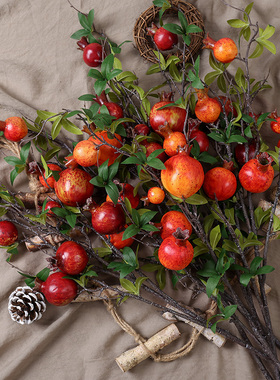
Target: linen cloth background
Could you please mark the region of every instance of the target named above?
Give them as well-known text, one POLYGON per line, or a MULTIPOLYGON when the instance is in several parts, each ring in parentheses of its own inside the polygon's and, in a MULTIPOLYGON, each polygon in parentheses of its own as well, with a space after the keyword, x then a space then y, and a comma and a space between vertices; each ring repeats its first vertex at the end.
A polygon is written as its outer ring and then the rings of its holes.
MULTIPOLYGON (((124 351, 135 346, 134 340, 120 329, 102 303, 86 304, 72 304, 63 308, 49 305, 41 320, 29 326, 21 326, 11 320, 7 310, 8 296, 18 286, 24 284, 21 276, 5 262, 7 255, 3 250, 0 261, 0 380, 69 379, 74 380, 143 379, 148 377, 152 380, 174 378, 220 380, 248 379, 255 380, 262 377, 256 372, 255 364, 246 350, 228 341, 223 348, 219 349, 202 337, 188 357, 169 363, 155 363, 149 359, 123 375, 114 360, 124 351)), ((10 116, 26 116, 35 120, 37 109, 59 112, 64 108, 75 109, 82 106, 78 96, 92 91, 93 81, 87 75, 89 68, 83 63, 81 51, 77 50, 75 41, 69 38, 72 33, 80 28, 76 12, 66 0, 0 0, 0 23, 1 43, 0 66, 0 119, 4 120, 10 116)), ((277 56, 265 53, 261 59, 252 61, 252 77, 261 79, 270 72, 269 81, 273 88, 261 94, 255 102, 255 112, 268 112, 280 107, 279 88, 280 83, 279 58, 280 45, 279 0, 256 0, 251 14, 263 29, 268 24, 274 25, 277 30, 272 40, 278 48, 277 56)), ((152 4, 152 0, 101 0, 72 0, 73 5, 83 12, 95 9, 95 24, 98 29, 103 29, 111 40, 119 44, 126 40, 133 40, 133 27, 138 16, 152 4)), ((237 40, 238 31, 229 27, 225 20, 240 17, 240 12, 225 5, 219 0, 193 0, 193 4, 199 9, 204 19, 206 31, 215 39, 227 36, 237 40)), ((128 300, 120 308, 118 312, 145 337, 149 337, 168 324, 157 311, 147 305, 128 300)), ((279 308, 279 267, 280 261, 279 242, 273 242, 270 246, 270 264, 277 269, 268 276, 267 282, 272 288, 269 301, 273 324, 278 336, 280 319, 279 308)), ((157 76, 144 77, 149 65, 141 58, 132 41, 124 45, 121 56, 124 70, 133 70, 140 79, 140 85, 148 89, 152 81, 157 81, 157 76)), ((15 266, 35 274, 45 266, 45 257, 41 252, 31 253, 22 252, 14 261, 15 266)), ((9 185, 10 166, 3 163, 6 152, 1 151, 0 183, 9 185)), ((181 322, 178 326, 183 337, 166 351, 181 347, 189 338, 191 329, 181 322)), ((271 134, 269 125, 263 127, 266 141, 273 147, 278 142, 278 136, 271 134)), ((209 68, 208 59, 209 51, 202 51, 201 75, 205 74, 209 68)), ((23 174, 14 181, 17 189, 28 190, 23 174)), ((249 4, 241 0, 228 0, 235 7, 249 4)), ((234 68, 239 62, 233 62, 234 68)))

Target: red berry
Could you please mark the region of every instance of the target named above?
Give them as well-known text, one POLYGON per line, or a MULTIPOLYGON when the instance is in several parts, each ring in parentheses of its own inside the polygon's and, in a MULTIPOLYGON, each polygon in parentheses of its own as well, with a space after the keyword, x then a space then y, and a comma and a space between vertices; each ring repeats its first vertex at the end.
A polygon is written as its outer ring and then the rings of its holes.
POLYGON ((68 275, 59 271, 54 273, 50 274, 46 281, 41 284, 41 290, 48 302, 54 305, 59 306, 63 306, 68 304, 76 297, 78 289, 77 284, 72 279, 62 278, 68 275))
POLYGON ((88 261, 88 257, 87 253, 83 247, 79 244, 73 241, 66 241, 60 245, 56 252, 57 267, 62 271, 70 275, 76 275, 84 271, 87 265, 88 261))
POLYGON ((98 43, 93 43, 86 45, 83 51, 83 59, 86 64, 91 67, 98 67, 102 62, 102 58, 103 50, 102 46, 98 43))
POLYGON ((12 222, 8 221, 0 221, 0 245, 4 246, 8 246, 13 244, 14 243, 15 243, 18 238, 18 231, 16 227, 12 222))
POLYGON ((8 141, 18 142, 21 140, 27 135, 28 131, 27 125, 26 124, 22 118, 18 117, 11 117, 7 119, 6 118, 5 124, 6 122, 6 126, 4 130, 4 135, 8 141))

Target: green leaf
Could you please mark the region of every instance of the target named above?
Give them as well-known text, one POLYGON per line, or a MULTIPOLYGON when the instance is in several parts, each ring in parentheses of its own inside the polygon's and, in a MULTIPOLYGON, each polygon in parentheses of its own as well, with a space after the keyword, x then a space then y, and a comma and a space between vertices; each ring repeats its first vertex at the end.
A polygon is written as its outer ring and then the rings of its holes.
POLYGON ((125 263, 117 262, 111 262, 108 266, 109 269, 113 269, 115 271, 120 272, 120 279, 124 278, 126 276, 132 272, 133 272, 135 268, 125 263))
POLYGON ((219 225, 218 225, 213 229, 211 230, 210 235, 210 244, 213 250, 216 248, 221 238, 221 230, 219 225))
POLYGON ((229 319, 236 311, 238 306, 236 305, 229 305, 225 307, 223 312, 224 316, 224 319, 229 319))
POLYGON ((67 131, 73 134, 78 135, 82 135, 83 133, 75 124, 68 120, 64 118, 61 121, 62 127, 67 131))
MULTIPOLYGON (((22 165, 23 162, 18 157, 12 156, 7 156, 9 157, 4 157, 4 160, 9 164, 13 166, 20 165, 22 165)), ((24 162, 25 164, 25 161, 24 162)))
POLYGON ((47 120, 48 118, 48 121, 53 121, 58 117, 56 113, 49 112, 47 111, 37 110, 37 114, 41 120, 47 120))
POLYGON ((140 290, 141 286, 142 285, 144 281, 148 279, 148 277, 138 277, 135 282, 136 294, 138 295, 140 294, 140 290))
POLYGON ((248 142, 246 138, 240 135, 236 135, 238 134, 234 135, 231 135, 229 139, 228 138, 227 143, 231 143, 235 142, 242 143, 246 143, 248 142))
POLYGON ((89 32, 87 32, 89 31, 85 29, 81 29, 73 33, 70 37, 70 38, 80 40, 83 36, 87 36, 89 32))
POLYGON ((50 272, 50 268, 46 268, 48 267, 45 268, 39 272, 38 272, 36 276, 39 280, 43 281, 43 282, 47 280, 48 277, 50 272))
POLYGON ((69 214, 68 216, 67 214, 65 218, 68 224, 69 224, 71 228, 74 228, 76 224, 77 219, 77 215, 73 214, 69 214))
POLYGON ((263 52, 263 46, 259 43, 257 41, 257 43, 256 47, 254 51, 249 57, 251 59, 257 58, 257 57, 261 56, 261 55, 263 52))
POLYGON ((183 200, 186 202, 186 203, 194 205, 201 205, 206 204, 208 203, 207 199, 203 196, 199 194, 195 194, 183 200))
POLYGON ((266 274, 270 273, 275 270, 275 268, 269 265, 266 265, 262 267, 257 270, 256 273, 258 275, 262 274, 266 274))
POLYGON ((51 135, 53 140, 58 136, 61 130, 62 126, 61 119, 62 121, 62 115, 61 115, 57 117, 56 117, 53 123, 51 131, 51 135))
POLYGON ((94 85, 94 88, 97 95, 100 96, 102 92, 103 91, 105 90, 107 83, 107 81, 105 80, 97 80, 94 85))
POLYGON ((129 226, 128 226, 124 232, 122 239, 123 240, 125 240, 138 234, 140 230, 140 228, 133 224, 129 226))
POLYGON ((175 34, 183 35, 184 33, 183 29, 178 25, 176 24, 170 23, 166 23, 168 24, 163 25, 163 28, 175 34))
POLYGON ((118 203, 119 193, 117 185, 113 182, 112 181, 105 185, 105 189, 111 200, 116 204, 118 203))
POLYGON ((207 280, 206 287, 206 293, 209 298, 210 298, 217 286, 221 278, 221 276, 217 275, 215 275, 211 277, 207 280))
POLYGON ((134 269, 138 268, 139 266, 137 258, 133 250, 129 247, 124 247, 123 252, 123 258, 126 263, 131 266, 135 268, 134 269))
POLYGON ((249 283, 251 279, 254 276, 250 273, 244 273, 240 275, 240 283, 244 286, 246 287, 249 283))
POLYGON ((221 75, 220 71, 212 71, 214 72, 210 72, 206 74, 204 80, 207 85, 210 86, 216 79, 218 77, 221 75))
POLYGON ((97 80, 104 80, 104 78, 102 74, 101 74, 99 70, 95 69, 90 69, 88 73, 88 76, 93 78, 97 80))
POLYGON ((229 19, 231 20, 227 20, 227 22, 231 27, 236 28, 240 28, 247 27, 249 25, 248 22, 245 22, 241 20, 237 19, 229 19))
POLYGON ((120 279, 120 283, 122 287, 128 291, 128 292, 133 294, 137 294, 137 290, 135 285, 130 281, 126 279, 120 279))
POLYGON ((273 54, 275 55, 276 53, 276 48, 274 44, 272 42, 265 39, 261 37, 258 37, 256 40, 256 41, 268 50, 273 54))
POLYGON ((271 25, 267 25, 267 26, 263 32, 260 27, 260 36, 264 39, 268 39, 274 35, 275 31, 275 27, 271 25))
POLYGON ((146 212, 140 216, 140 225, 142 226, 150 222, 154 217, 157 213, 157 211, 148 211, 146 212))
POLYGON ((161 290, 163 290, 165 288, 166 282, 166 271, 164 267, 162 267, 157 271, 156 275, 156 279, 161 290))
POLYGON ((149 159, 150 155, 147 160, 147 163, 149 166, 158 170, 165 170, 166 168, 164 164, 161 160, 157 158, 151 159, 149 159))
POLYGON ((93 24, 94 18, 94 9, 91 9, 88 14, 87 19, 89 27, 90 26, 93 24))
POLYGON ((20 157, 22 162, 25 163, 26 163, 26 162, 28 158, 30 148, 31 144, 31 141, 29 142, 22 147, 20 151, 20 157))

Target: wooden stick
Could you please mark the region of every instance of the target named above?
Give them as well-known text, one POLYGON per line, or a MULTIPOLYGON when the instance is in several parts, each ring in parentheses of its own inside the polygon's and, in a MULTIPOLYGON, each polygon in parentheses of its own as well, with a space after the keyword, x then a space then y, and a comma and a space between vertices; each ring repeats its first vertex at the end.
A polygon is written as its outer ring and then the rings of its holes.
MULTIPOLYGON (((24 204, 26 208, 30 209, 35 208, 35 193, 31 193, 27 192, 26 193, 22 192, 20 192, 16 194, 16 197, 20 199, 24 204)), ((55 193, 51 192, 45 192, 47 193, 42 193, 38 195, 38 204, 42 205, 45 199, 54 200, 54 201, 58 201, 58 199, 55 193)))
POLYGON ((181 334, 175 324, 171 324, 154 335, 145 342, 132 349, 125 352, 115 359, 117 364, 123 372, 125 372, 131 369, 135 366, 140 363, 147 358, 172 342, 180 337, 181 334))
POLYGON ((36 251, 44 248, 48 248, 48 246, 45 242, 52 244, 50 245, 55 245, 55 246, 63 242, 66 239, 62 236, 60 235, 50 235, 50 234, 44 236, 44 240, 38 236, 33 237, 29 239, 31 241, 25 243, 27 250, 31 252, 35 252, 36 251))
MULTIPOLYGON (((181 321, 188 324, 196 329, 201 332, 201 334, 205 336, 208 340, 213 342, 218 348, 220 348, 224 345, 226 341, 225 337, 217 333, 214 333, 210 328, 206 328, 188 320, 186 317, 181 317, 174 314, 170 312, 166 312, 162 315, 166 320, 173 321, 181 321)), ((180 312, 179 310, 170 305, 167 305, 166 307, 175 311, 180 312)))

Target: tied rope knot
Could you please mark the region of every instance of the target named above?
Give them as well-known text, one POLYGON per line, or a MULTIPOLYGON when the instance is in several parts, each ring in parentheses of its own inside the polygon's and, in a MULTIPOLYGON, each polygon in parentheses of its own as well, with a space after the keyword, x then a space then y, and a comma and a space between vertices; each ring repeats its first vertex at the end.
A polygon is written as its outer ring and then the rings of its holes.
POLYGON ((192 350, 196 343, 202 331, 202 330, 199 331, 195 328, 193 328, 191 336, 189 340, 185 345, 171 353, 167 354, 157 354, 149 350, 145 344, 147 340, 138 333, 136 332, 134 328, 123 319, 117 312, 115 307, 112 302, 109 295, 103 301, 107 309, 121 328, 126 332, 132 336, 133 336, 136 342, 137 343, 142 346, 144 350, 146 350, 150 357, 156 362, 168 362, 173 361, 186 355, 192 350))

